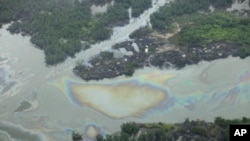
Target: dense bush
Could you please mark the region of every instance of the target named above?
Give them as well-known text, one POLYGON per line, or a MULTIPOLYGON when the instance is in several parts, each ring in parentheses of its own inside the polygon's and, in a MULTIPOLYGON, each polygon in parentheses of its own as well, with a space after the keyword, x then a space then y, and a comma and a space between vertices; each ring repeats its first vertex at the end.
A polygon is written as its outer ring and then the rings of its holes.
POLYGON ((243 46, 250 46, 250 21, 249 19, 239 18, 231 14, 227 13, 220 12, 218 13, 212 13, 205 16, 199 16, 201 17, 195 20, 194 20, 192 25, 189 25, 183 26, 181 31, 177 36, 177 43, 180 45, 185 45, 185 46, 201 44, 207 44, 214 41, 224 41, 237 43, 242 45, 243 46))
POLYGON ((142 27, 136 30, 129 35, 129 36, 131 39, 140 38, 147 35, 153 31, 152 28, 147 26, 148 27, 142 27))
POLYGON ((151 22, 153 26, 153 28, 160 31, 164 30, 173 23, 176 16, 179 16, 188 14, 192 14, 198 11, 207 11, 210 5, 214 5, 216 7, 224 8, 232 4, 233 1, 231 0, 176 0, 160 8, 159 12, 157 12, 151 15, 151 22))
POLYGON ((56 64, 65 60, 69 56, 71 57, 81 50, 83 46, 80 41, 83 40, 88 41, 89 44, 108 39, 111 34, 111 30, 107 27, 111 25, 113 26, 117 23, 122 22, 129 19, 128 8, 132 6, 132 15, 137 17, 143 12, 151 6, 151 0, 142 0, 138 1, 126 0, 116 0, 114 5, 108 7, 107 13, 97 15, 97 16, 92 17, 90 8, 92 4, 98 4, 102 5, 112 0, 94 0, 92 1, 88 0, 79 2, 79 1, 62 0, 58 1, 50 0, 41 0, 37 1, 27 0, 17 0, 13 1, 7 0, 0 0, 0 26, 4 23, 14 21, 12 25, 8 29, 13 33, 21 33, 24 35, 31 35, 31 42, 39 48, 44 50, 46 56, 45 58, 48 65, 56 64))
POLYGON ((75 53, 80 51, 82 48, 81 40, 92 42, 100 41, 108 39, 111 34, 111 32, 103 21, 92 17, 90 9, 91 3, 90 1, 81 1, 83 2, 75 1, 74 2, 67 0, 56 1, 50 0, 41 0, 37 1, 27 0, 18 0, 12 1, 6 0, 2 0, 0 7, 0 23, 4 23, 12 21, 16 21, 8 29, 13 33, 20 33, 28 35, 31 35, 31 42, 39 48, 44 50, 46 56, 45 59, 47 64, 50 65, 56 64, 65 60, 68 56, 73 57, 75 53))
POLYGON ((132 17, 138 17, 140 15, 146 10, 152 6, 152 0, 115 0, 115 2, 121 4, 127 9, 131 7, 132 9, 132 17))
POLYGON ((72 140, 75 141, 82 141, 82 135, 81 134, 77 132, 73 132, 72 135, 72 140))
POLYGON ((107 3, 109 3, 113 0, 92 0, 90 1, 96 5, 103 5, 107 3))
POLYGON ((130 123, 125 123, 121 125, 121 131, 125 133, 126 133, 131 136, 132 135, 136 135, 138 133, 139 129, 138 125, 134 122, 128 122, 130 123))
POLYGON ((233 2, 233 0, 210 0, 211 3, 214 7, 219 8, 223 8, 231 6, 231 5, 233 2))
POLYGON ((128 11, 124 5, 120 3, 115 3, 114 5, 109 7, 106 14, 106 19, 109 25, 110 24, 114 24, 120 21, 128 20, 129 19, 129 15, 128 11))
POLYGON ((152 0, 133 0, 131 5, 132 9, 132 17, 137 17, 141 15, 144 11, 152 6, 152 0))
POLYGON ((199 135, 203 137, 207 137, 207 135, 206 128, 201 126, 194 126, 191 130, 191 132, 199 135))

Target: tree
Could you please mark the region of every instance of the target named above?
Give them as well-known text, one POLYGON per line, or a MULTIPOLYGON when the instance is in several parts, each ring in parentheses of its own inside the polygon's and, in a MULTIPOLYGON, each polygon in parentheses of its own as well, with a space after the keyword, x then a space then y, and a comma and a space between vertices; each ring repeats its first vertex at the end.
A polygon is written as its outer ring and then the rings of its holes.
POLYGON ((104 141, 104 139, 102 135, 98 134, 96 137, 96 141, 104 141))
POLYGON ((72 140, 75 141, 82 141, 82 135, 80 133, 73 131, 72 134, 72 140))
POLYGON ((141 15, 144 11, 152 6, 152 0, 133 0, 131 5, 132 9, 132 17, 137 17, 141 15))
POLYGON ((128 134, 128 135, 133 136, 131 135, 136 135, 137 134, 139 130, 139 126, 134 122, 128 122, 130 123, 125 123, 121 125, 121 131, 128 134))

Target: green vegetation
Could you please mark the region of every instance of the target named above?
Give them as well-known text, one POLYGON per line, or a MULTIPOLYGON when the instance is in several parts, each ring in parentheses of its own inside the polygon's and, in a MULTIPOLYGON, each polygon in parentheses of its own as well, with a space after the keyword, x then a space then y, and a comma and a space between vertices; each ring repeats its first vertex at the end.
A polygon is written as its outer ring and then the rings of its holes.
POLYGON ((113 0, 92 0, 90 1, 96 5, 102 5, 100 6, 107 4, 105 3, 109 3, 113 0))
POLYGON ((82 141, 82 139, 83 139, 81 134, 77 132, 73 132, 72 135, 72 141, 82 141))
POLYGON ((210 0, 211 4, 215 7, 218 8, 222 8, 231 6, 231 5, 233 2, 233 0, 210 0))
POLYGON ((227 12, 218 11, 211 13, 208 10, 209 5, 212 5, 217 8, 225 8, 231 5, 233 1, 231 0, 175 0, 169 4, 164 6, 157 12, 151 15, 151 22, 154 29, 162 33, 169 32, 172 30, 174 23, 178 23, 181 29, 181 31, 170 39, 170 41, 185 50, 188 47, 197 46, 204 47, 214 42, 221 41, 233 44, 237 44, 239 52, 239 56, 243 58, 250 55, 250 21, 249 17, 240 17, 227 12))
POLYGON ((139 130, 139 126, 134 122, 128 122, 130 123, 125 123, 121 125, 121 128, 122 132, 123 132, 129 135, 130 136, 132 136, 133 134, 133 136, 137 134, 139 130))
POLYGON ((143 132, 138 138, 137 141, 165 141, 167 140, 167 136, 166 132, 162 129, 151 129, 151 130, 147 132, 143 132))
POLYGON ((121 127, 121 131, 113 135, 109 135, 103 136, 99 134, 96 138, 97 141, 159 141, 174 140, 178 140, 180 136, 184 140, 194 140, 201 141, 212 140, 229 141, 229 124, 250 124, 250 118, 243 117, 242 119, 225 119, 220 117, 216 117, 213 123, 211 122, 206 122, 201 120, 191 121, 187 118, 183 123, 170 124, 160 123, 162 122, 156 123, 145 123, 141 124, 132 122, 124 123, 121 127))
POLYGON ((219 12, 217 13, 211 13, 193 20, 191 24, 183 25, 182 28, 181 32, 177 35, 176 40, 179 45, 183 45, 185 46, 199 44, 207 44, 215 41, 219 41, 223 40, 224 41, 237 43, 246 45, 250 45, 250 19, 248 18, 240 18, 233 15, 229 13, 219 12))
POLYGON ((176 0, 160 8, 159 12, 157 12, 151 15, 151 21, 153 28, 159 31, 166 31, 173 22, 175 22, 176 17, 183 16, 181 15, 193 14, 199 11, 208 11, 209 6, 212 5, 216 7, 224 8, 232 4, 233 1, 231 0, 176 0))
POLYGON ((129 14, 127 8, 121 3, 115 3, 114 5, 109 7, 106 14, 105 13, 106 18, 105 19, 109 25, 111 24, 115 24, 115 23, 127 20, 129 20, 129 14))
POLYGON ((153 32, 152 28, 148 26, 144 27, 142 27, 136 30, 129 35, 130 38, 133 39, 137 38, 137 39, 142 37, 148 35, 148 34, 153 32))
MULTIPOLYGON (((166 68, 173 67, 178 69, 182 68, 188 64, 195 64, 202 60, 206 60, 209 61, 220 58, 225 58, 231 55, 234 56, 246 57, 250 55, 250 22, 249 17, 240 17, 227 12, 224 9, 232 4, 232 0, 223 0, 219 1, 211 0, 175 0, 164 6, 157 12, 150 15, 152 27, 144 27, 137 30, 128 36, 135 40, 142 40, 142 43, 136 42, 141 51, 140 53, 134 52, 133 56, 120 58, 109 57, 111 59, 97 59, 91 62, 93 68, 85 67, 81 64, 77 65, 74 70, 77 75, 86 80, 95 79, 111 78, 121 75, 132 76, 135 70, 136 69, 149 64, 161 68, 166 68), (160 50, 160 47, 166 44, 165 35, 166 32, 171 32, 176 34, 169 39, 170 43, 174 43, 179 50, 172 50, 157 52, 156 48, 160 50), (151 37, 156 38, 158 46, 150 44, 152 43, 145 44, 151 37), (211 4, 216 8, 215 12, 210 12, 209 7, 211 4), (145 54, 146 46, 150 46, 145 54), (151 35, 150 33, 154 31, 151 35)), ((108 12, 102 15, 97 15, 106 19, 113 19, 107 21, 103 20, 107 25, 111 21, 115 22, 126 21, 128 18, 127 8, 132 7, 132 14, 133 12, 133 5, 140 1, 115 0, 115 5, 120 8, 111 7, 108 12), (119 12, 119 9, 123 9, 123 12, 119 12)), ((121 45, 129 50, 130 43, 121 45)))
POLYGON ((245 57, 249 55, 250 53, 250 48, 249 50, 250 42, 250 19, 248 18, 241 18, 233 15, 229 13, 221 12, 217 12, 215 13, 211 13, 204 16, 200 16, 192 21, 191 20, 191 24, 186 24, 182 25, 182 29, 180 33, 179 33, 171 39, 170 40, 174 43, 180 46, 184 46, 184 47, 196 45, 204 45, 209 44, 213 42, 220 41, 224 41, 230 43, 236 43, 238 44, 241 51, 240 55, 241 57, 245 57))
POLYGON ((159 12, 156 12, 151 15, 151 21, 153 28, 159 31, 166 31, 167 28, 168 30, 168 26, 171 26, 175 19, 175 17, 187 14, 191 14, 196 12, 199 10, 208 10, 209 4, 210 4, 209 0, 176 0, 160 8, 159 12))
POLYGON ((152 0, 130 0, 132 1, 131 5, 132 11, 132 17, 137 17, 144 12, 144 11, 152 6, 152 0))
POLYGON ((154 129, 154 128, 158 129, 162 129, 166 132, 167 132, 176 128, 176 125, 172 124, 167 124, 160 122, 158 123, 152 123, 144 124, 145 128, 150 129, 154 129))
POLYGON ((105 13, 92 16, 90 8, 92 4, 103 5, 112 1, 110 0, 84 0, 80 2, 79 1, 63 0, 58 1, 56 0, 41 0, 37 1, 31 0, 17 0, 13 1, 7 0, 0 0, 0 28, 3 23, 8 23, 13 21, 13 23, 8 30, 12 33, 20 33, 23 35, 31 35, 31 42, 39 48, 44 50, 46 63, 49 65, 53 65, 64 61, 68 56, 73 58, 75 54, 81 50, 87 48, 90 44, 105 40, 109 38, 112 32, 110 28, 120 23, 127 24, 123 21, 129 20, 128 8, 132 6, 132 17, 138 17, 143 12, 151 6, 151 0, 130 1, 124 0, 115 0, 114 5, 108 7, 107 13, 105 13), (85 41, 85 44, 84 44, 80 41, 85 41))
POLYGON ((207 132, 206 134, 207 130, 206 132, 207 129, 205 127, 201 126, 195 126, 191 128, 191 132, 204 137, 207 137, 207 132))
POLYGON ((141 15, 139 14, 141 14, 146 10, 152 6, 152 0, 116 0, 114 1, 121 4, 126 8, 127 8, 131 7, 132 9, 132 17, 137 17, 141 15))
MULTIPOLYGON (((148 35, 148 36, 138 39, 135 37, 134 41, 125 41, 117 44, 112 47, 112 49, 117 50, 119 50, 123 48, 132 53, 130 54, 132 55, 123 55, 122 53, 120 57, 116 53, 114 56, 112 52, 102 52, 97 56, 96 56, 90 61, 91 67, 90 66, 86 66, 80 61, 77 63, 74 69, 74 73, 78 76, 85 80, 100 80, 106 78, 113 78, 122 75, 128 76, 132 76, 136 69, 143 67, 148 64, 150 54, 154 54, 156 52, 156 48, 162 44, 162 42, 157 41, 153 38, 148 37, 151 35, 148 35), (135 42, 137 46, 137 49, 133 48, 135 42), (147 48, 148 52, 145 51, 147 48)), ((149 31, 144 32, 144 28, 137 30, 144 33, 145 33, 149 31)), ((134 36, 136 36, 142 33, 136 33, 138 31, 136 31, 134 36)))
POLYGON ((130 63, 126 64, 126 65, 124 69, 124 75, 127 76, 133 76, 134 72, 136 68, 134 64, 136 63, 130 63))
POLYGON ((216 117, 214 123, 220 126, 218 127, 221 127, 224 135, 226 137, 226 141, 229 141, 229 125, 232 124, 250 124, 250 118, 244 117, 241 119, 225 119, 221 117, 216 117))
POLYGON ((44 51, 46 57, 45 59, 47 64, 50 65, 56 64, 65 60, 69 56, 73 58, 76 52, 78 52, 86 46, 81 44, 81 41, 87 41, 91 43, 104 40, 109 38, 111 31, 108 29, 103 21, 91 15, 90 7, 92 3, 89 1, 84 1, 80 2, 78 1, 60 0, 62 1, 48 0, 35 1, 29 0, 14 0, 16 1, 3 0, 0 6, 0 23, 6 23, 11 21, 15 21, 8 29, 13 33, 21 33, 25 35, 31 35, 31 42, 44 51))

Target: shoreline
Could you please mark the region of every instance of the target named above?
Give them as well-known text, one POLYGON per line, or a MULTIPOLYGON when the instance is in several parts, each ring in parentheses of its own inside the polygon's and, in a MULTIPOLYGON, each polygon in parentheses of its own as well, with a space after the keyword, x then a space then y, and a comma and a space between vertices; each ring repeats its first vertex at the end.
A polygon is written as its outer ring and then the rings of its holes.
POLYGON ((101 80, 107 78, 114 78, 123 75, 128 76, 132 76, 135 70, 141 69, 145 67, 154 67, 162 69, 164 68, 167 69, 173 68, 174 69, 181 69, 187 65, 195 65, 202 61, 211 61, 219 59, 226 58, 230 56, 236 57, 245 58, 240 55, 240 48, 238 44, 234 43, 230 43, 223 41, 218 41, 208 44, 204 47, 198 46, 187 47, 187 49, 183 49, 176 47, 172 44, 167 41, 162 41, 151 35, 142 38, 136 39, 129 41, 122 42, 113 46, 112 49, 113 52, 109 51, 105 51, 93 58, 90 62, 91 66, 84 66, 82 62, 79 62, 74 69, 73 72, 82 79, 87 81, 92 80, 101 80), (121 57, 117 57, 116 52, 119 52, 121 57))
MULTIPOLYGON (((213 12, 208 15, 212 22, 203 26, 199 23, 206 22, 205 15, 210 13, 195 15, 201 18, 194 20, 187 20, 188 18, 192 19, 195 14, 189 14, 182 17, 177 17, 176 21, 165 31, 158 31, 148 24, 136 30, 129 35, 129 40, 118 42, 115 45, 111 46, 111 50, 101 50, 101 53, 95 56, 90 60, 87 66, 83 59, 77 63, 73 71, 77 76, 86 81, 93 80, 101 80, 107 78, 114 78, 123 75, 132 77, 135 70, 147 67, 154 67, 162 69, 165 68, 181 69, 187 65, 193 65, 197 64, 201 61, 212 61, 217 59, 226 58, 229 56, 244 58, 250 56, 249 51, 248 33, 245 38, 241 39, 241 29, 237 28, 241 26, 247 29, 244 23, 249 23, 247 12, 245 10, 245 16, 230 13, 223 11, 225 12, 213 12), (215 23, 216 15, 222 18, 227 16, 234 20, 235 24, 232 28, 233 29, 240 32, 229 32, 227 23, 215 23), (213 37, 218 34, 218 29, 221 33, 218 37, 218 39, 213 37), (223 34, 231 35, 229 38, 223 34), (206 29, 211 30, 210 32, 204 30, 206 29), (221 28, 216 28, 215 24, 221 28), (193 28, 197 25, 198 29, 193 28), (236 35, 239 38, 235 38, 236 35)), ((238 11, 239 14, 242 11, 238 11)))
MULTIPOLYGON (((131 117, 119 119, 114 123, 114 119, 108 117, 101 114, 97 111, 90 108, 77 107, 68 101, 66 101, 65 96, 53 89, 49 86, 44 87, 36 89, 39 102, 40 103, 39 108, 14 114, 13 110, 17 109, 21 101, 19 96, 12 97, 7 100, 9 101, 3 101, 0 106, 6 105, 6 107, 3 111, 3 115, 1 116, 1 120, 16 124, 16 118, 23 122, 21 125, 26 128, 31 128, 45 135, 49 138, 58 138, 53 135, 53 130, 59 133, 63 139, 60 140, 65 140, 70 138, 70 134, 65 133, 65 129, 78 129, 80 124, 82 128, 89 125, 89 119, 92 119, 91 122, 96 123, 97 127, 101 127, 103 132, 104 131, 109 133, 117 131, 118 126, 114 125, 119 125, 125 122, 133 121, 148 122, 154 122, 161 121, 170 123, 171 122, 175 122, 182 119, 183 115, 190 117, 192 119, 200 118, 208 120, 212 120, 214 116, 217 116, 217 114, 224 117, 232 117, 232 118, 245 115, 241 111, 237 111, 237 113, 233 114, 226 111, 231 111, 231 108, 237 109, 235 107, 230 107, 225 109, 225 107, 218 110, 214 111, 213 115, 208 115, 205 113, 203 113, 203 109, 212 106, 206 104, 206 101, 199 104, 193 109, 185 109, 185 107, 192 107, 192 104, 186 103, 188 105, 182 105, 182 103, 176 103, 177 105, 172 109, 168 111, 162 111, 159 109, 154 109, 150 110, 143 114, 146 116, 135 117, 131 117), (63 111, 57 111, 51 113, 51 107, 55 105, 55 101, 61 101, 62 106, 68 107, 63 111), (80 117, 77 118, 73 115, 76 113, 80 113, 80 117), (62 116, 66 111, 69 113, 63 119, 62 116), (34 121, 30 122, 29 117, 33 117, 34 121), (154 116, 149 115, 153 112, 156 115, 154 116), (87 113, 89 118, 81 118, 86 116, 87 113), (52 129, 48 127, 45 125, 51 125, 52 129), (176 111, 180 111, 180 110, 184 112, 177 113, 176 111), (16 105, 11 104, 15 101, 16 105), (165 118, 169 116, 170 118, 165 118), (81 122, 84 121, 84 124, 81 122), (206 105, 202 105, 205 103, 206 105), (70 119, 74 119, 73 121, 70 119)), ((154 73, 150 67, 149 70, 142 69, 135 72, 136 78, 134 78, 134 82, 148 83, 151 85, 155 85, 155 83, 151 83, 156 74, 149 75, 149 73, 154 73), (148 75, 141 76, 141 73, 145 73, 146 71, 148 75)), ((176 91, 174 85, 178 84, 178 86, 182 87, 184 86, 173 80, 166 88, 167 89, 171 87, 170 91, 176 91)), ((110 82, 109 84, 113 86, 118 83, 113 79, 97 82, 90 82, 87 84, 99 83, 103 83, 110 82)), ((24 93, 20 95, 29 101, 30 89, 24 93)), ((183 79, 179 82, 183 82, 193 73, 191 72, 182 77, 183 79)), ((240 64, 239 59, 230 58, 229 62, 232 62, 232 60, 238 60, 239 62, 233 63, 229 66, 240 64)), ((188 97, 194 95, 190 92, 192 88, 186 89, 182 90, 189 93, 188 97)), ((224 75, 229 76, 228 80, 233 80, 232 78, 239 76, 234 74, 235 75, 224 75)), ((129 78, 119 77, 119 83, 125 79, 133 79, 133 77, 129 78)), ((193 69, 188 69, 188 71, 197 70, 196 66, 188 66, 187 68, 191 67, 193 69)), ((185 99, 178 96, 179 94, 175 92, 172 94, 176 94, 180 101, 184 101, 185 99)), ((213 80, 207 79, 213 75, 208 73, 206 80, 211 81, 213 80)), ((208 63, 202 61, 201 65, 205 68, 207 67, 203 65, 208 63)), ((38 84, 31 83, 33 87, 37 87, 38 84)), ((247 110, 243 104, 238 106, 247 110)), ((225 62, 216 65, 221 67, 225 62)), ((162 74, 159 72, 159 79, 162 78, 162 74)), ((198 71, 193 74, 199 74, 202 72, 198 71)), ((209 88, 201 91, 207 92, 209 88)), ((241 64, 240 66, 235 68, 243 68, 241 64)), ((219 81, 217 85, 225 81, 219 81)), ((227 87, 226 87, 225 90, 232 89, 227 87)), ((85 82, 80 85, 87 85, 85 82)), ((248 61, 247 61, 244 61, 246 66, 248 61)), ((80 82, 83 80, 76 79, 80 82)), ((195 79, 190 81, 195 82, 195 79)), ((219 86, 222 87, 224 90, 224 86, 219 86)), ((215 107, 217 107, 213 106, 210 110, 215 107)), ((158 70, 156 70, 162 72, 164 71, 158 70)), ((200 88, 200 85, 196 86, 200 88)), ((215 87, 210 89, 216 89, 215 87)), ((217 101, 214 105, 217 105, 217 101)), ((198 78, 198 76, 194 78, 198 78)))

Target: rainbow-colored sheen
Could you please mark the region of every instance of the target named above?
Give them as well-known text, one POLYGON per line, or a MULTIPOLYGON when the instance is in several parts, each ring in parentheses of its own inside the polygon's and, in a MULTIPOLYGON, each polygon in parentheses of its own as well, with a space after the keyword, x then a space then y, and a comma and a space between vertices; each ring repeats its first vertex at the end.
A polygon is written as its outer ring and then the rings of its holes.
POLYGON ((70 102, 79 106, 87 106, 111 118, 118 119, 128 117, 137 117, 146 116, 153 113, 167 113, 171 108, 180 109, 187 111, 192 111, 200 108, 206 105, 210 106, 205 110, 210 111, 220 110, 220 107, 232 107, 239 104, 242 105, 250 103, 250 67, 247 68, 239 74, 234 73, 234 71, 223 74, 224 73, 219 74, 216 76, 212 75, 210 68, 204 68, 203 71, 197 72, 191 69, 187 69, 183 71, 174 70, 168 71, 154 69, 153 71, 137 74, 134 77, 111 80, 97 81, 90 82, 78 81, 70 77, 63 77, 60 79, 51 83, 51 84, 67 97, 70 102), (229 77, 228 74, 234 75, 229 77))

